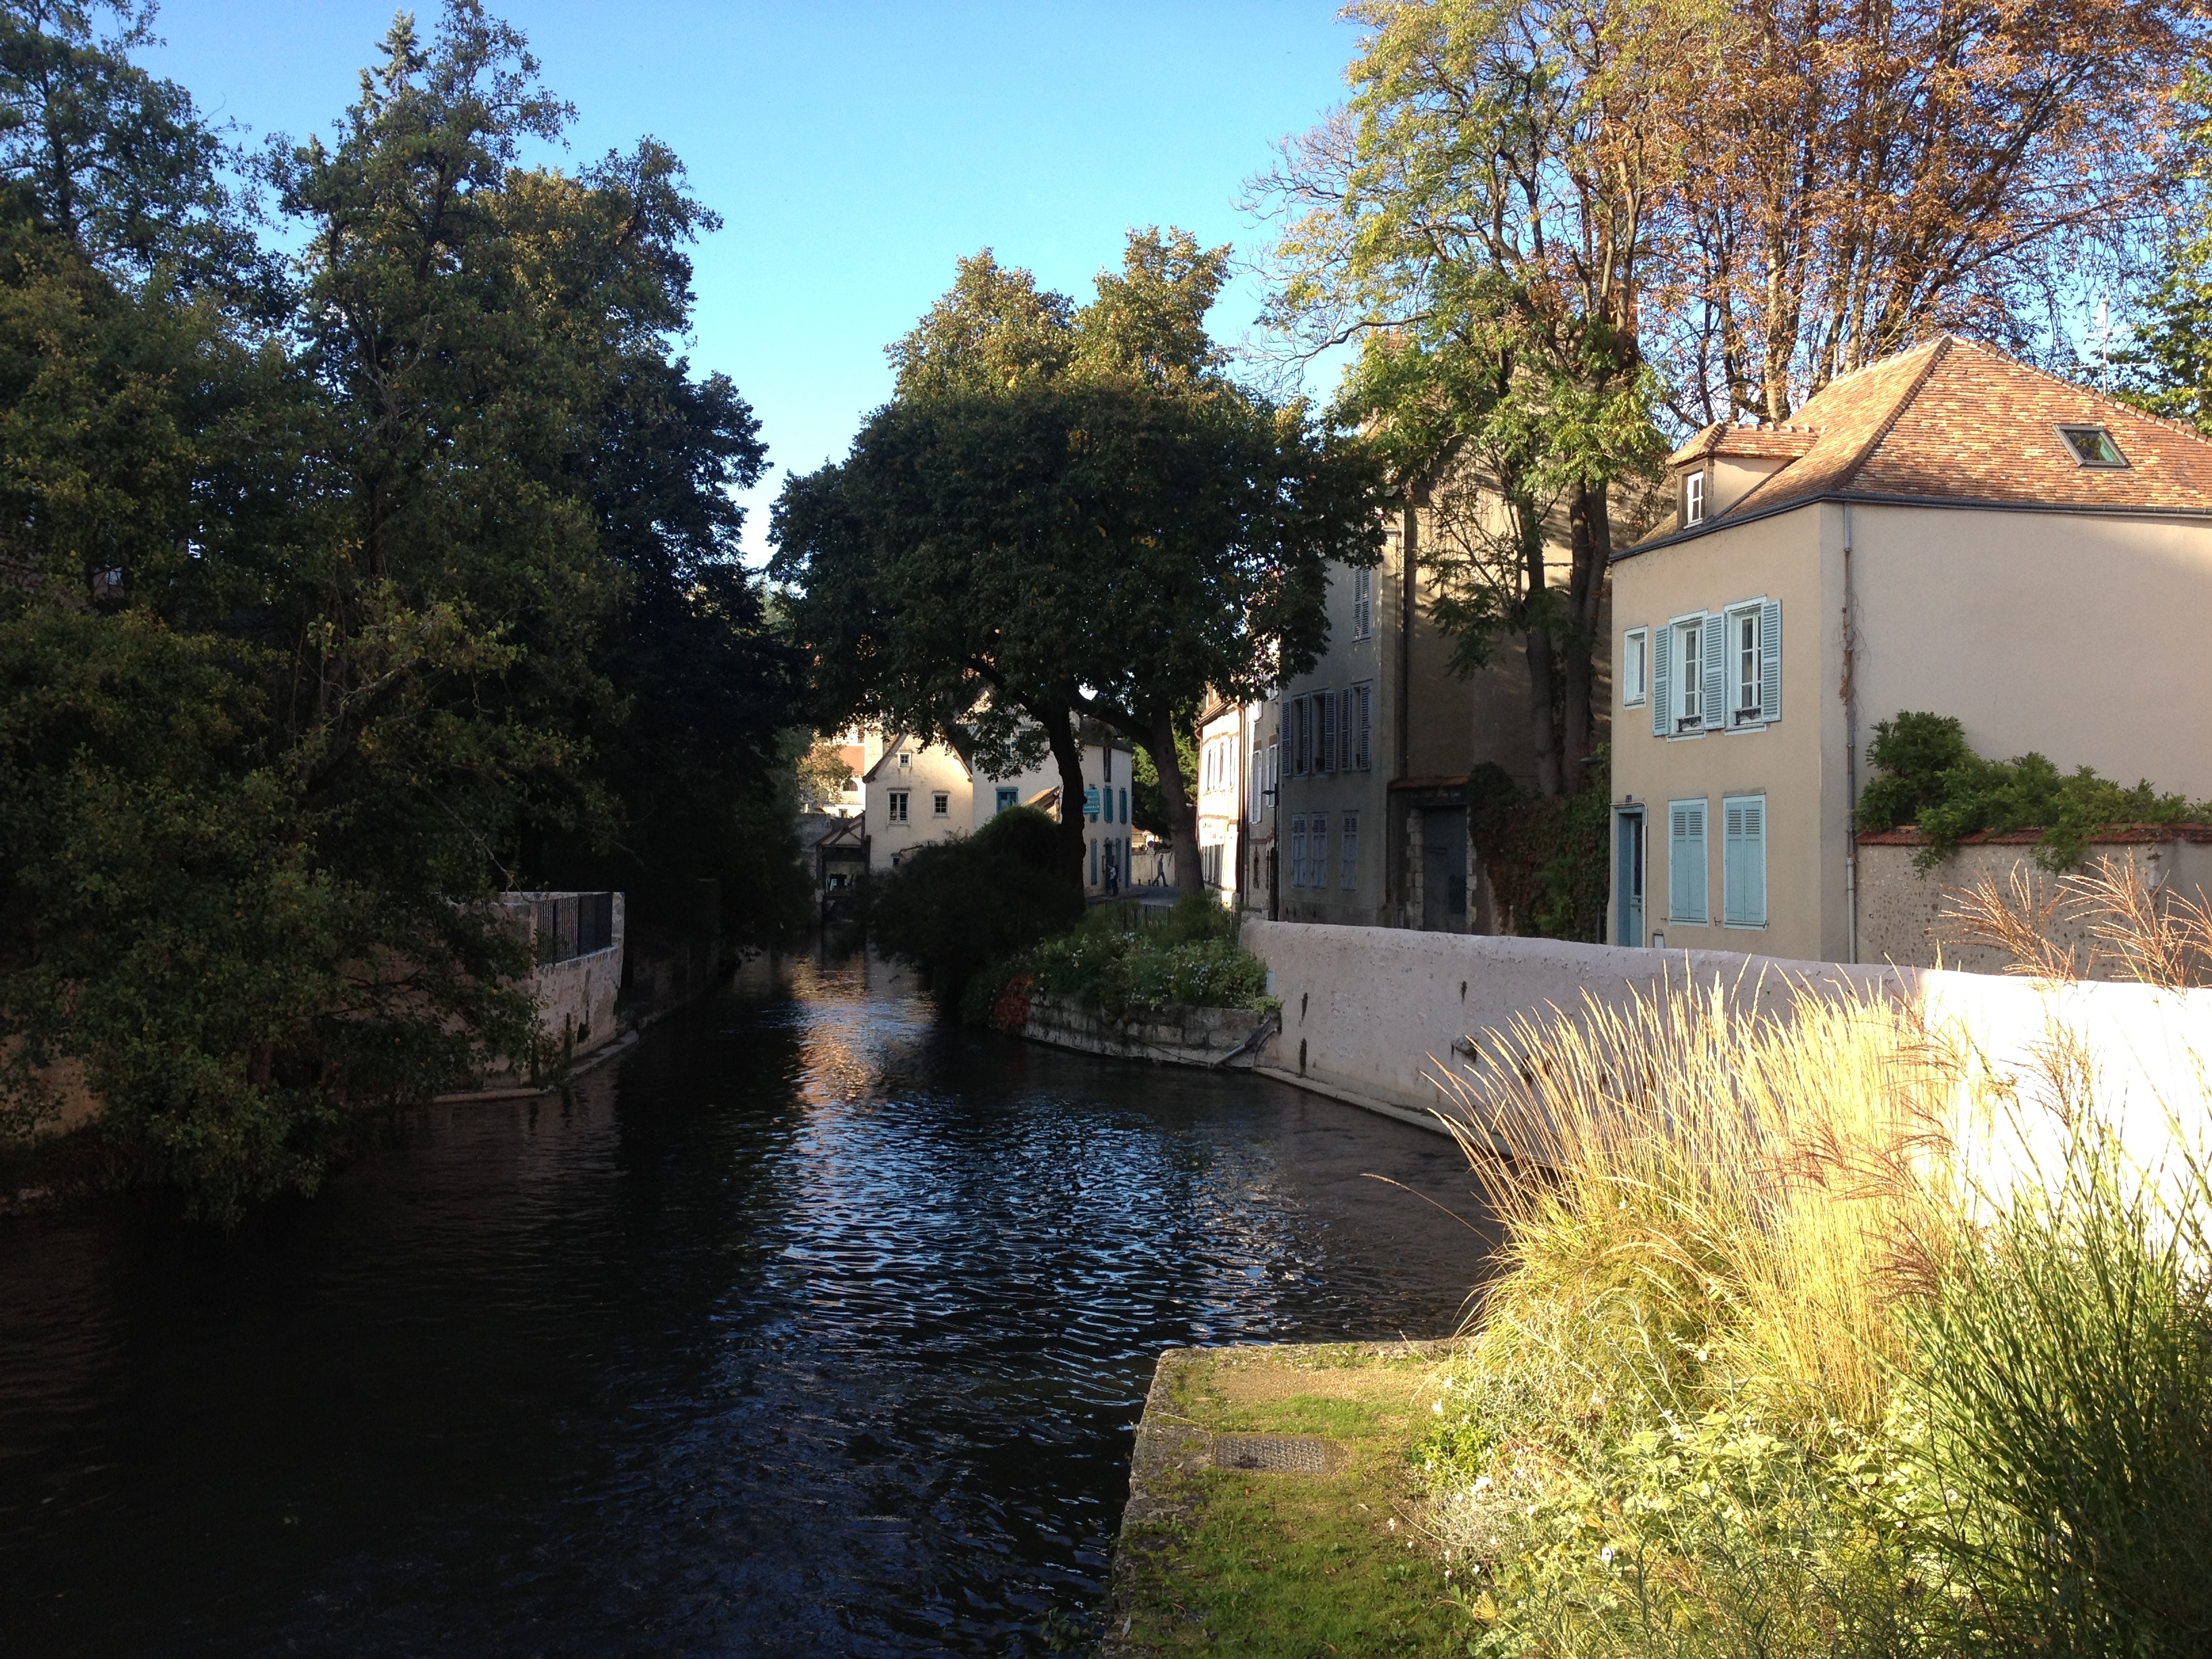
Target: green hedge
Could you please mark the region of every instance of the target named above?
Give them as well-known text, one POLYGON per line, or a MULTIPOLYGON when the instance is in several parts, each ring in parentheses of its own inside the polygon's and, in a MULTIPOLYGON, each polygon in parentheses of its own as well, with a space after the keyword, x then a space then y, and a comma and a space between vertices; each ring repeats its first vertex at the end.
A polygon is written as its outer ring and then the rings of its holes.
POLYGON ((2065 774, 2045 756, 2033 751, 2005 762, 1985 760, 1971 750, 1957 718, 1911 710, 1876 724, 1867 757, 1876 775, 1861 793, 1856 822, 1862 832, 1917 826, 1929 839, 1915 861, 1925 870, 1947 859, 1964 837, 1978 832, 2040 830, 2034 856, 2045 868, 2062 872, 2081 863, 2089 835, 2111 824, 2212 821, 2212 801, 2191 803, 2179 794, 2160 793, 2146 780, 2129 788, 2102 777, 2086 766, 2065 774))
POLYGON ((1237 944, 1235 920, 1229 913, 1204 897, 1188 897, 1163 917, 1133 904, 1099 907, 1078 925, 972 978, 963 1000, 963 1018, 986 1024, 1006 987, 1018 976, 1026 976, 1036 989, 1095 1006, 1116 1020, 1133 1012, 1173 1006, 1267 1007, 1266 965, 1237 944))

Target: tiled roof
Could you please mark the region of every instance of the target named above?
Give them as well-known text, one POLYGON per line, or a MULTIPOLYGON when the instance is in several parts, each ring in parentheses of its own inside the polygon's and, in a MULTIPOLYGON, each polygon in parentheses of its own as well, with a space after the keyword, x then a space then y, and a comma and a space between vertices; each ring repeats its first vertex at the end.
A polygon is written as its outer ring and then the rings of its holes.
POLYGON ((1820 435, 1817 428, 1795 422, 1755 427, 1733 426, 1715 422, 1669 456, 1670 466, 1710 457, 1792 458, 1804 454, 1820 435))
POLYGON ((1675 454, 1677 465, 1712 454, 1796 455, 1729 507, 1679 535, 1694 535, 1820 497, 1839 495, 1981 502, 2052 510, 2212 512, 2212 445, 2183 425, 2148 416, 2057 378, 1979 343, 1948 334, 1831 383, 1804 405, 1788 425, 1772 428, 1709 427, 1675 454), (2084 467, 2074 459, 2056 428, 2075 424, 2106 428, 2129 464, 2124 467, 2084 467))

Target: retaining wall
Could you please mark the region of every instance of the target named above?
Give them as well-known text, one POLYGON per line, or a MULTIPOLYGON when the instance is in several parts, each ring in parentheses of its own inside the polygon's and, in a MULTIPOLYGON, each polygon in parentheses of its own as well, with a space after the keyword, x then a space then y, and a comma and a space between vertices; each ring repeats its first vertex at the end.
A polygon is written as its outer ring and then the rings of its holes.
POLYGON ((1952 1130, 1976 1172, 2001 1187, 2004 1170, 2047 1166, 2057 1143, 2050 1058, 2057 1044, 2073 1049, 2100 1115, 2115 1125, 2140 1168, 2169 1167, 2177 1134, 2194 1147, 2212 1147, 2212 990, 2166 991, 2131 983, 2045 983, 2015 976, 1899 967, 1797 962, 1717 951, 1667 951, 1505 938, 1291 923, 1247 922, 1242 942, 1269 966, 1271 993, 1283 1000, 1282 1030, 1261 1048, 1261 1072, 1432 1126, 1455 1103, 1440 1079, 1468 1076, 1468 1041, 1521 1017, 1580 1011, 1589 1000, 1617 1006, 1667 979, 1723 986, 1742 1006, 1783 1013, 1802 991, 1880 989, 1912 1002, 1933 1030, 1960 1045, 1996 1084, 1952 1130), (1987 1103, 2010 1092, 2022 1106, 2014 1125, 1990 1121, 1987 1103))
POLYGON ((1096 1054, 1191 1065, 1254 1064, 1251 1054, 1238 1054, 1267 1017, 1253 1010, 1177 1006, 1133 1013, 1122 1020, 1112 1020, 1099 1011, 1073 1001, 1031 991, 1026 994, 1026 1017, 1018 1025, 1021 1034, 1034 1040, 1096 1054))

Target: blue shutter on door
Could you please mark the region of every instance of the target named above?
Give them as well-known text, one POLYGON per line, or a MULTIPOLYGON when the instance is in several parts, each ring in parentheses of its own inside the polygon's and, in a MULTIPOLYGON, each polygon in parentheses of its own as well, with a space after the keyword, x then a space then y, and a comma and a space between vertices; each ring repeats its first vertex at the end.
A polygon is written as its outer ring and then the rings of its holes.
POLYGON ((1672 695, 1671 657, 1674 630, 1670 625, 1655 629, 1650 637, 1651 666, 1650 702, 1653 735, 1668 736, 1671 724, 1670 704, 1672 695))
POLYGON ((1701 668, 1703 672, 1702 722, 1706 730, 1723 729, 1727 721, 1726 690, 1727 618, 1723 613, 1713 613, 1705 617, 1701 668))
POLYGON ((1781 696, 1781 606, 1779 601, 1769 600, 1763 602, 1760 623, 1761 672, 1760 705, 1763 720, 1771 722, 1779 718, 1781 696))

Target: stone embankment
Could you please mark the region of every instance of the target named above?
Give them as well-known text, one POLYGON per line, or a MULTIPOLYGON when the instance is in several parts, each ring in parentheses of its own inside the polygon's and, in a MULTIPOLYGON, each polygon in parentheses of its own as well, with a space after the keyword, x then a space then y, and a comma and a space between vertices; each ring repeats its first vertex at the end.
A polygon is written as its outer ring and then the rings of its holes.
POLYGON ((1250 1009, 1178 1006, 1130 1011, 1119 1019, 1074 1000, 1036 991, 1025 975, 1009 983, 993 1013, 993 1025, 1038 1042, 1102 1055, 1216 1068, 1253 1067, 1259 1048, 1279 1024, 1277 1013, 1250 1009))

